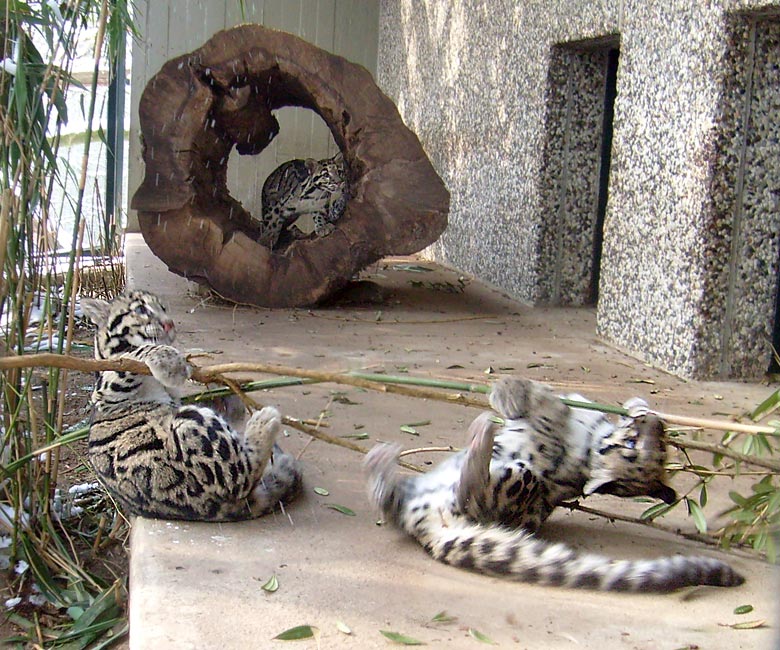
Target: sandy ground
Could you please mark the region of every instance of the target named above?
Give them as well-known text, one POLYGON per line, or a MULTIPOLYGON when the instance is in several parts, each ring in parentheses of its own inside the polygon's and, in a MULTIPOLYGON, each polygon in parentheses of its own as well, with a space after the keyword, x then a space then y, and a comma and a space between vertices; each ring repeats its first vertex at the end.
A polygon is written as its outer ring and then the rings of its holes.
MULTIPOLYGON (((724 556, 748 577, 746 585, 735 589, 698 588, 669 595, 604 594, 526 585, 473 574, 434 562, 415 542, 378 523, 366 500, 360 454, 288 431, 281 445, 301 455, 306 482, 303 496, 283 514, 231 525, 135 521, 131 545, 131 648, 263 648, 284 645, 272 637, 293 626, 308 624, 319 628, 319 639, 301 642, 302 648, 382 648, 392 645, 379 631, 399 632, 437 648, 477 648, 483 645, 472 633, 476 630, 503 647, 529 648, 724 649, 777 647, 777 577, 770 566, 741 555, 728 555, 673 534, 577 512, 559 511, 543 529, 543 536, 609 556, 642 558, 678 553, 724 556), (727 626, 743 620, 766 619, 763 629, 737 630, 727 626), (274 574, 280 589, 269 594, 260 587, 274 574), (749 603, 755 610, 747 616, 734 615, 734 608, 749 603), (346 516, 326 504, 346 505, 356 515, 346 516), (454 619, 444 623, 432 622, 441 611, 454 619), (328 497, 314 493, 315 486, 329 490, 328 497), (350 636, 338 630, 339 623, 350 627, 350 636)), ((611 404, 641 394, 659 411, 722 418, 746 412, 772 390, 759 384, 684 382, 617 351, 596 338, 593 309, 530 308, 450 271, 414 272, 400 267, 415 260, 385 260, 365 275, 385 289, 381 301, 310 310, 270 310, 216 306, 189 294, 186 282, 168 273, 135 236, 128 244, 129 285, 158 292, 168 302, 178 327, 178 346, 211 354, 200 364, 251 360, 329 371, 356 369, 484 382, 500 374, 519 374, 611 404)), ((379 441, 400 441, 406 448, 464 444, 468 424, 479 411, 456 405, 380 394, 328 383, 253 394, 258 401, 277 405, 285 415, 325 419, 330 436, 369 435, 356 443, 367 449, 379 441), (401 425, 428 421, 413 436, 400 430, 401 425)), ((648 504, 606 497, 589 498, 588 505, 636 517, 648 504)), ((723 479, 711 492, 707 512, 713 518, 727 503, 732 483, 723 479)), ((664 519, 666 526, 694 530, 681 512, 664 519)), ((419 464, 437 460, 436 454, 417 455, 412 460, 419 464)), ((691 480, 676 476, 675 487, 684 490, 691 480)))

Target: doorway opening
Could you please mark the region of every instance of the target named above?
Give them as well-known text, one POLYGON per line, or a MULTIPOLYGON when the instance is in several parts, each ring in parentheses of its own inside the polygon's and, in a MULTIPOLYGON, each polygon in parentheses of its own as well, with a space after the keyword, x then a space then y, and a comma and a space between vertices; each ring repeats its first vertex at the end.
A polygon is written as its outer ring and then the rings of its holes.
POLYGON ((556 46, 551 49, 546 98, 546 132, 541 185, 542 211, 542 226, 540 250, 540 298, 542 302, 572 306, 595 305, 598 297, 604 223, 608 201, 614 110, 617 93, 619 42, 616 35, 594 41, 571 43, 556 46))

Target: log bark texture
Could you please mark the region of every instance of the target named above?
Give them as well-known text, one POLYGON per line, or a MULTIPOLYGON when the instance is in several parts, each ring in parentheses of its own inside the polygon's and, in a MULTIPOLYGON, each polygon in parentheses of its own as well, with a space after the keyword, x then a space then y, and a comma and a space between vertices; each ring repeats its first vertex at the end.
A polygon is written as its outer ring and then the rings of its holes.
POLYGON ((145 178, 132 200, 144 238, 154 253, 174 272, 210 286, 231 300, 272 307, 314 305, 345 285, 357 272, 384 256, 415 253, 435 241, 446 227, 450 196, 414 133, 405 126, 393 102, 381 92, 366 69, 314 46, 293 35, 254 25, 243 25, 217 33, 199 49, 170 61, 147 84, 140 103, 140 122, 144 148, 145 178), (286 106, 301 106, 316 111, 328 125, 349 166, 351 198, 332 235, 293 242, 285 249, 272 251, 255 241, 258 233, 250 214, 230 194, 226 185, 228 157, 234 145, 241 154, 252 155, 261 152, 279 132, 279 126, 271 111, 286 106))

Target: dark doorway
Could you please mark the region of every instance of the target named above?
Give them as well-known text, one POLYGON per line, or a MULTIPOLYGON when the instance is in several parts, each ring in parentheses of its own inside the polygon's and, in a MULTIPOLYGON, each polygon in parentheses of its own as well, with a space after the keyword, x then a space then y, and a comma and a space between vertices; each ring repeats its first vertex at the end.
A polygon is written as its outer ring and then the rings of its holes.
POLYGON ((619 56, 619 40, 614 36, 593 41, 562 44, 551 48, 546 93, 545 140, 541 181, 542 224, 539 262, 540 302, 570 306, 595 305, 598 298, 604 220, 607 207, 619 56))
MULTIPOLYGON (((772 354, 770 364, 768 370, 769 374, 780 374, 780 363, 777 356, 780 355, 780 272, 778 271, 775 292, 775 304, 773 325, 772 338, 772 354)), ((778 268, 780 271, 780 260, 778 262, 778 268)))
POLYGON ((601 156, 600 161, 597 211, 593 239, 593 260, 591 270, 591 282, 588 303, 595 305, 598 300, 604 222, 607 208, 613 134, 614 107, 617 94, 617 75, 619 59, 619 50, 613 47, 609 49, 607 56, 605 82, 601 156))

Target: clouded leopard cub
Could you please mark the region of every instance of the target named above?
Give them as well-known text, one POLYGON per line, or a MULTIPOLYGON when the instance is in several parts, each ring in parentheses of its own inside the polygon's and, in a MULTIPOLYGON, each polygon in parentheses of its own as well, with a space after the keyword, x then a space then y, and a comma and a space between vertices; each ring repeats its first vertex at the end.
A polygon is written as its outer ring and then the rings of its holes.
POLYGON ((366 456, 370 497, 387 519, 417 539, 433 557, 448 564, 530 583, 614 591, 669 591, 689 585, 737 586, 744 579, 726 564, 712 558, 679 556, 640 561, 618 560, 572 550, 562 544, 546 542, 534 534, 560 502, 597 492, 621 496, 650 495, 671 503, 676 498, 673 490, 664 483, 665 442, 662 422, 646 412, 646 404, 638 399, 626 403, 632 415, 614 424, 598 412, 567 407, 548 387, 516 378, 505 378, 494 384, 489 401, 506 423, 498 428, 489 412, 481 414, 470 427, 471 444, 424 475, 400 478, 397 474, 398 445, 378 445, 366 456))
POLYGON ((82 311, 98 326, 95 338, 95 356, 99 359, 129 358, 145 362, 152 376, 113 371, 101 372, 91 398, 93 406, 88 445, 90 461, 106 488, 129 514, 170 519, 221 521, 248 519, 264 515, 295 495, 300 485, 299 463, 274 444, 280 425, 279 411, 269 406, 251 415, 242 434, 235 430, 215 410, 195 405, 180 405, 174 390, 184 385, 190 375, 190 365, 174 346, 174 325, 157 296, 141 291, 132 291, 111 301, 81 298, 82 311))
POLYGON ((315 234, 320 237, 330 234, 335 228, 333 224, 343 215, 348 197, 347 182, 348 167, 340 151, 334 157, 318 161, 311 159, 296 159, 285 162, 272 172, 264 182, 261 195, 262 206, 261 233, 257 240, 269 248, 276 248, 282 231, 292 225, 300 216, 308 214, 312 216, 315 234))

